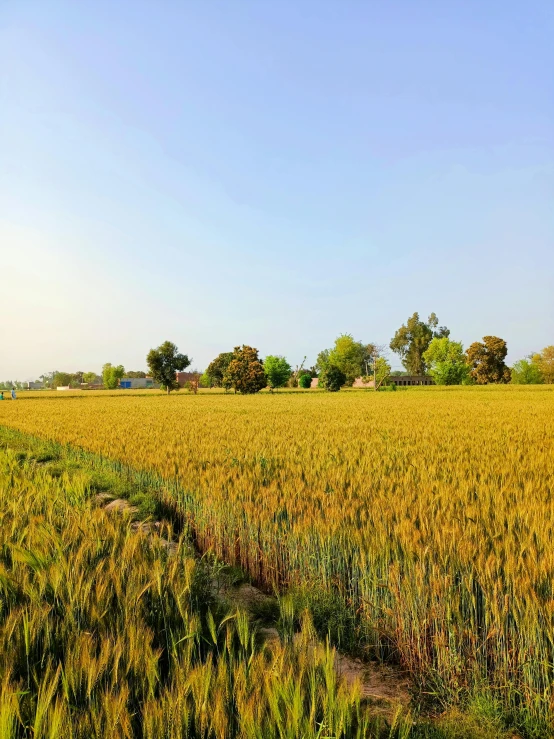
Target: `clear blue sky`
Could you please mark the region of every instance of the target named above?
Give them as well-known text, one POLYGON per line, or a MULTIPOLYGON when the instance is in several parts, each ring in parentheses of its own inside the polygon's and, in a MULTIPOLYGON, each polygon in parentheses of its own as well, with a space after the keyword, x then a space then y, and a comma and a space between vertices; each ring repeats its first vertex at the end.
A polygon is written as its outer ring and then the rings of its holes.
POLYGON ((433 310, 465 345, 492 333, 508 340, 511 361, 554 341, 554 2, 542 2, 302 0, 110 1, 0 0, 0 379, 31 378, 51 369, 98 370, 106 360, 140 370, 147 350, 169 337, 203 369, 216 354, 244 342, 297 363, 307 353, 309 363, 343 331, 361 340, 385 343, 415 309, 425 316, 433 310))

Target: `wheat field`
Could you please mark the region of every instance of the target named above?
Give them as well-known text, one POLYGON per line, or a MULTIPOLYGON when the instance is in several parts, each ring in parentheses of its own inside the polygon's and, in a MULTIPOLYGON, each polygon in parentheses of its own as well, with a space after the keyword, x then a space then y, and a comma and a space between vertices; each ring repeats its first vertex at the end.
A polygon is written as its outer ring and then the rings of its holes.
POLYGON ((402 663, 422 692, 444 702, 461 700, 474 690, 485 689, 522 721, 552 723, 554 665, 554 548, 554 391, 547 387, 486 387, 457 389, 423 388, 394 393, 350 392, 327 394, 312 391, 248 397, 210 393, 189 394, 123 393, 28 394, 13 402, 0 403, 0 424, 102 454, 151 475, 178 482, 174 495, 190 522, 198 546, 245 568, 260 585, 280 590, 302 588, 320 608, 321 626, 339 646, 402 663), (324 623, 332 605, 341 615, 340 622, 324 623))
POLYGON ((262 641, 245 611, 230 609, 212 595, 210 566, 195 557, 184 531, 170 555, 163 539, 173 535, 167 526, 156 536, 133 528, 130 521, 104 511, 95 502, 95 490, 106 483, 106 466, 90 467, 90 460, 66 459, 56 453, 15 452, 0 447, 0 736, 5 739, 282 739, 333 737, 337 739, 407 738, 411 725, 400 719, 388 729, 361 704, 359 686, 348 686, 336 677, 334 650, 316 640, 308 613, 302 615, 302 630, 294 641, 281 629, 282 640, 262 641))

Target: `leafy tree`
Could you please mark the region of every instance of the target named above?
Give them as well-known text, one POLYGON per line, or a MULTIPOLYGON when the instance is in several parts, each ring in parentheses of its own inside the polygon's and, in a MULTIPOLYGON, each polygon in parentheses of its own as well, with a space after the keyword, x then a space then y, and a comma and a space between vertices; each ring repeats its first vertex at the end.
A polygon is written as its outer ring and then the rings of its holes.
POLYGON ((335 344, 329 353, 329 363, 342 371, 346 377, 347 384, 352 384, 356 378, 363 374, 364 369, 363 364, 365 356, 365 350, 361 342, 356 342, 351 334, 342 334, 335 340, 335 344))
POLYGON ((447 336, 440 338, 434 338, 423 355, 423 360, 430 374, 437 385, 459 385, 467 383, 470 377, 470 368, 467 362, 462 343, 450 340, 447 336))
POLYGON ((320 373, 319 384, 323 386, 327 391, 334 392, 339 391, 343 385, 347 383, 347 378, 344 372, 339 368, 334 365, 329 363, 325 369, 320 373))
POLYGON ((545 347, 540 353, 533 356, 533 362, 535 362, 539 369, 543 378, 544 383, 549 384, 554 384, 554 345, 545 347))
POLYGON ((142 371, 127 371, 125 376, 128 378, 145 378, 147 377, 146 372, 142 371))
POLYGON ((203 388, 211 388, 212 386, 211 379, 206 370, 200 377, 199 386, 203 388))
POLYGON ((386 383, 387 379, 391 373, 391 367, 389 363, 385 357, 380 356, 376 358, 374 365, 375 370, 373 378, 374 382, 374 386, 377 390, 386 383))
POLYGON ((271 392, 279 388, 284 387, 290 378, 292 370, 290 365, 284 357, 280 356, 268 355, 264 361, 264 367, 267 380, 271 392))
POLYGON ((71 375, 71 383, 69 384, 76 386, 80 386, 83 382, 84 371, 77 371, 71 375))
POLYGON ((155 382, 160 384, 166 390, 168 395, 173 390, 178 390, 179 386, 176 377, 176 372, 185 370, 192 362, 187 355, 179 353, 177 346, 170 341, 166 341, 158 347, 150 350, 146 358, 147 364, 150 374, 155 382))
POLYGON ((466 354, 468 363, 471 369, 471 376, 477 384, 509 383, 511 378, 511 373, 504 361, 507 354, 507 344, 503 339, 493 336, 484 336, 482 342, 475 342, 467 349, 466 354))
POLYGON ((355 341, 351 334, 342 334, 335 340, 335 344, 328 354, 328 362, 342 370, 346 376, 348 384, 352 384, 355 379, 367 373, 369 367, 373 360, 373 356, 376 351, 375 345, 371 344, 365 345, 359 341, 355 341))
POLYGON ((324 350, 319 353, 314 370, 318 373, 323 373, 330 364, 340 369, 346 376, 348 384, 352 384, 355 379, 368 374, 373 363, 374 355, 378 352, 378 348, 373 344, 365 344, 355 340, 351 334, 341 334, 336 339, 333 348, 324 350))
POLYGON ((103 383, 106 389, 115 389, 118 385, 119 381, 125 374, 125 370, 122 364, 115 366, 110 363, 103 364, 102 373, 102 377, 103 383))
POLYGON ((530 357, 517 361, 513 366, 511 372, 511 384, 542 384, 544 379, 539 366, 534 360, 534 357, 530 357))
POLYGON ((318 354, 315 367, 318 374, 322 373, 326 369, 329 364, 329 358, 330 350, 324 349, 318 354))
POLYGON ((233 352, 225 352, 219 354, 209 365, 205 373, 209 379, 209 387, 223 387, 223 378, 230 363, 233 358, 233 352))
POLYGON ((434 338, 448 337, 450 332, 446 327, 438 327, 438 319, 434 312, 430 315, 426 323, 419 318, 419 314, 415 312, 396 332, 390 343, 390 349, 399 355, 404 366, 409 373, 415 375, 423 375, 427 371, 423 355, 434 338))
POLYGON ((311 387, 311 384, 312 378, 311 374, 305 373, 306 374, 302 374, 299 378, 298 383, 301 388, 307 389, 311 387))
POLYGON ((54 388, 61 387, 66 387, 70 385, 72 378, 72 374, 65 372, 61 372, 57 371, 54 376, 52 384, 54 388))
POLYGON ((85 383, 90 384, 94 384, 99 383, 101 378, 99 378, 97 374, 94 372, 85 372, 87 373, 83 373, 82 380, 85 383))
POLYGON ((265 387, 267 382, 263 364, 258 357, 258 350, 244 344, 242 347, 235 347, 233 357, 228 366, 222 381, 223 387, 232 387, 237 392, 244 394, 252 394, 257 392, 265 387))

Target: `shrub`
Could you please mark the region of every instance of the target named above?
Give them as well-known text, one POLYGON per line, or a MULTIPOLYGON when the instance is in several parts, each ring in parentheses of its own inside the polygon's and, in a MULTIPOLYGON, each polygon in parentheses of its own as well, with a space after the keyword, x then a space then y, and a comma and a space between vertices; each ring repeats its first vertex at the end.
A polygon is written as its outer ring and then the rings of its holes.
POLYGON ((312 379, 311 375, 306 373, 307 374, 302 374, 299 378, 298 383, 300 387, 306 389, 311 387, 311 383, 312 379))

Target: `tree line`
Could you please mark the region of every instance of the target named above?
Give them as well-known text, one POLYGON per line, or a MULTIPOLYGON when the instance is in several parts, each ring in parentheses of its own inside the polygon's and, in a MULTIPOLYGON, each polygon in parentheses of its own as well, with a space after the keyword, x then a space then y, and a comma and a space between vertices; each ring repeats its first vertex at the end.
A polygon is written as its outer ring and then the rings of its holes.
MULTIPOLYGON (((195 393, 199 387, 219 388, 244 394, 255 393, 266 387, 272 392, 284 387, 310 388, 313 378, 318 378, 318 386, 333 392, 353 383, 358 378, 380 390, 392 385, 391 376, 404 374, 419 376, 429 375, 437 385, 498 384, 554 384, 554 346, 549 346, 518 361, 510 368, 505 361, 508 350, 506 340, 496 336, 487 336, 464 349, 462 342, 453 340, 447 327, 440 325, 436 314, 432 313, 425 322, 416 311, 395 333, 388 347, 356 340, 348 333, 339 335, 331 348, 321 350, 313 367, 304 368, 305 359, 294 370, 285 357, 271 354, 261 360, 257 349, 245 344, 218 355, 203 373, 193 371, 188 387, 195 393), (392 371, 388 356, 389 349, 399 357, 405 371, 392 371)), ((126 371, 123 366, 105 363, 100 376, 93 372, 52 372, 41 376, 40 381, 48 388, 64 387, 103 386, 108 389, 116 389, 122 378, 147 377, 145 371, 126 371)), ((187 369, 191 363, 188 354, 181 354, 174 343, 167 341, 150 351, 146 358, 149 375, 169 393, 179 388, 176 373, 187 369)), ((2 389, 23 388, 26 383, 7 381, 0 383, 2 389)))
MULTIPOLYGON (((59 387, 69 387, 73 389, 79 389, 85 386, 103 386, 107 389, 112 389, 117 387, 122 377, 134 378, 147 376, 145 371, 126 371, 122 365, 115 366, 107 362, 102 369, 102 373, 78 371, 73 373, 61 371, 55 371, 41 375, 36 382, 49 389, 55 389, 59 387)), ((28 383, 21 381, 9 381, 0 381, 0 389, 25 389, 28 383)))
MULTIPOLYGON (((318 385, 329 391, 337 391, 346 385, 352 385, 357 378, 372 384, 376 390, 392 384, 390 378, 395 374, 422 376, 428 375, 439 385, 499 384, 514 383, 521 384, 554 383, 554 346, 550 346, 508 368, 505 361, 508 350, 506 340, 495 336, 485 336, 481 341, 473 342, 465 352, 462 342, 450 339, 450 330, 445 326, 440 326, 437 316, 433 313, 424 322, 416 311, 395 333, 388 348, 399 356, 406 373, 392 372, 385 347, 355 340, 351 334, 342 334, 336 339, 333 347, 321 351, 314 366, 309 369, 304 369, 304 362, 294 370, 284 356, 270 355, 261 360, 257 349, 247 345, 235 347, 233 351, 220 353, 198 378, 197 386, 216 387, 245 394, 255 393, 268 386, 271 392, 286 386, 309 388, 314 377, 318 377, 318 385)), ((147 359, 152 376, 169 391, 176 386, 175 371, 183 369, 190 364, 187 356, 178 354, 177 349, 170 341, 151 351, 147 359), (163 353, 167 363, 165 374, 159 372, 152 360, 163 353), (179 357, 179 366, 171 361, 172 354, 179 357)))

